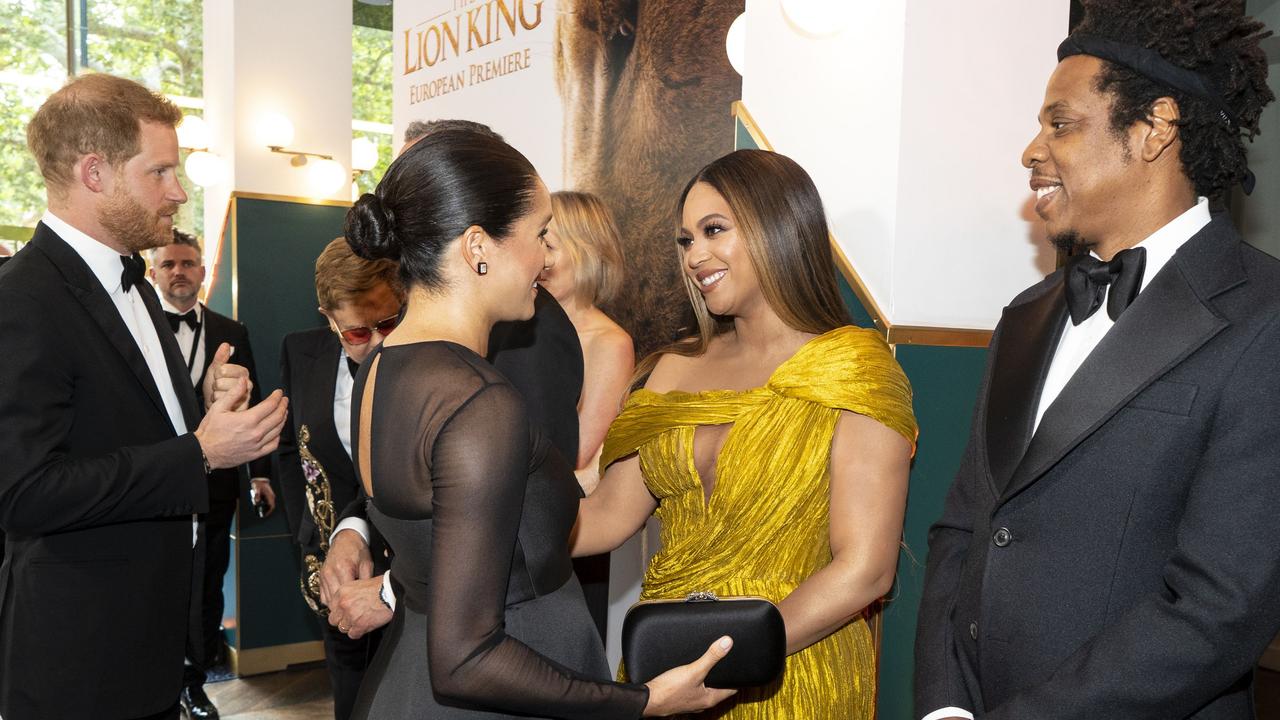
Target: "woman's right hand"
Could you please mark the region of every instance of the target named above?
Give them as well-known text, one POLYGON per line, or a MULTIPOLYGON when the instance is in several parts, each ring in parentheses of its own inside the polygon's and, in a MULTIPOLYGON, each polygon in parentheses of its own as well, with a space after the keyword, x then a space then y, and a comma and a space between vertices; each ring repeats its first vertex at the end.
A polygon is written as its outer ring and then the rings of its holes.
POLYGON ((727 655, 732 647, 732 639, 727 635, 714 642, 703 656, 694 662, 668 670, 647 683, 649 699, 644 711, 645 717, 660 717, 706 710, 722 702, 735 694, 737 690, 707 688, 703 682, 714 665, 727 655))

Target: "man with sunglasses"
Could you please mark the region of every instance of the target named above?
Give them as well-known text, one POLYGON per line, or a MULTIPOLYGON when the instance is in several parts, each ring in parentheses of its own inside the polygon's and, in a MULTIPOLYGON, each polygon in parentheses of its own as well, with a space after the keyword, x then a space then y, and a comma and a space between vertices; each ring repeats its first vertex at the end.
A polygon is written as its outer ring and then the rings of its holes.
MULTIPOLYGON (((395 329, 404 300, 396 265, 388 261, 366 261, 353 254, 345 238, 336 238, 322 251, 315 264, 315 280, 319 312, 327 319, 327 326, 290 334, 284 338, 281 356, 281 376, 285 395, 291 399, 290 418, 283 431, 279 449, 280 477, 290 529, 301 548, 302 566, 301 587, 305 600, 321 619, 325 653, 335 700, 335 717, 339 720, 349 717, 361 679, 375 651, 380 633, 375 632, 353 640, 324 620, 328 613, 320 593, 319 571, 329 550, 329 540, 339 513, 361 494, 351 458, 351 399, 355 375, 360 363, 395 329)), ((386 562, 376 537, 373 559, 386 562)), ((374 576, 372 564, 362 573, 366 579, 374 576)))

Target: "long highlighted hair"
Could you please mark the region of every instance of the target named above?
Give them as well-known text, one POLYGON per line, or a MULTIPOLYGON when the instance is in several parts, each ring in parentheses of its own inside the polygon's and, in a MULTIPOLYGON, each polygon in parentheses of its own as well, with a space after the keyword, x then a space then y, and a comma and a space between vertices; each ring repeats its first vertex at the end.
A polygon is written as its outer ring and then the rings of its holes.
MULTIPOLYGON (((676 225, 678 229, 689 192, 698 183, 707 183, 724 198, 734 217, 765 300, 787 326, 802 332, 821 334, 852 322, 839 294, 830 237, 821 198, 810 176, 795 162, 784 155, 761 150, 737 150, 706 165, 686 185, 676 206, 676 225)), ((683 270, 683 250, 676 245, 676 257, 696 321, 697 333, 647 356, 638 366, 634 380, 638 384, 648 377, 662 354, 671 353, 686 356, 702 356, 715 336, 732 329, 732 317, 713 316, 695 282, 683 270)))

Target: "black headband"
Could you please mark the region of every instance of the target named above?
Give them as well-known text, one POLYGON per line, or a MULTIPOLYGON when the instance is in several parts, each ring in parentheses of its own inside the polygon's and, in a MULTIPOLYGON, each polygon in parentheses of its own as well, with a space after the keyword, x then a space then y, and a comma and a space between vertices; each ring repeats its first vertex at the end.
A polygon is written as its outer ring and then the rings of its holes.
MULTIPOLYGON (((1120 42, 1088 34, 1078 33, 1068 36, 1059 46, 1057 52, 1059 62, 1070 56, 1084 54, 1123 66, 1152 80, 1208 102, 1217 109, 1223 121, 1233 128, 1239 128, 1238 117, 1226 103, 1220 92, 1216 91, 1214 83, 1204 74, 1173 64, 1153 49, 1120 42)), ((1250 195, 1257 180, 1247 166, 1242 185, 1245 193, 1250 195)))

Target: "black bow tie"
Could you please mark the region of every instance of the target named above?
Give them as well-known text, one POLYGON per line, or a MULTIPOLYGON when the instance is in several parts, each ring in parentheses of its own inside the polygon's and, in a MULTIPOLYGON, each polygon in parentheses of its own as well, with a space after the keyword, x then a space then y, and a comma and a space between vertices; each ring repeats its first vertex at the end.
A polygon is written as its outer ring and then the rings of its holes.
POLYGON ((1131 248, 1117 253, 1111 261, 1104 262, 1090 255, 1073 256, 1068 262, 1066 274, 1066 297, 1073 325, 1078 325, 1095 313, 1102 304, 1103 298, 1107 296, 1107 313, 1115 322, 1135 299, 1141 287, 1145 264, 1146 248, 1131 248))
POLYGON ((359 368, 359 363, 358 363, 349 357, 346 357, 346 363, 347 367, 352 378, 355 378, 358 372, 359 368))
POLYGON ((181 314, 164 311, 172 331, 176 334, 183 322, 187 323, 193 331, 198 330, 199 323, 195 309, 193 309, 181 314))
POLYGON ((121 278, 121 282, 122 290, 126 293, 130 291, 132 287, 139 286, 144 281, 146 264, 142 257, 137 253, 130 256, 120 256, 120 260, 123 267, 121 278))

